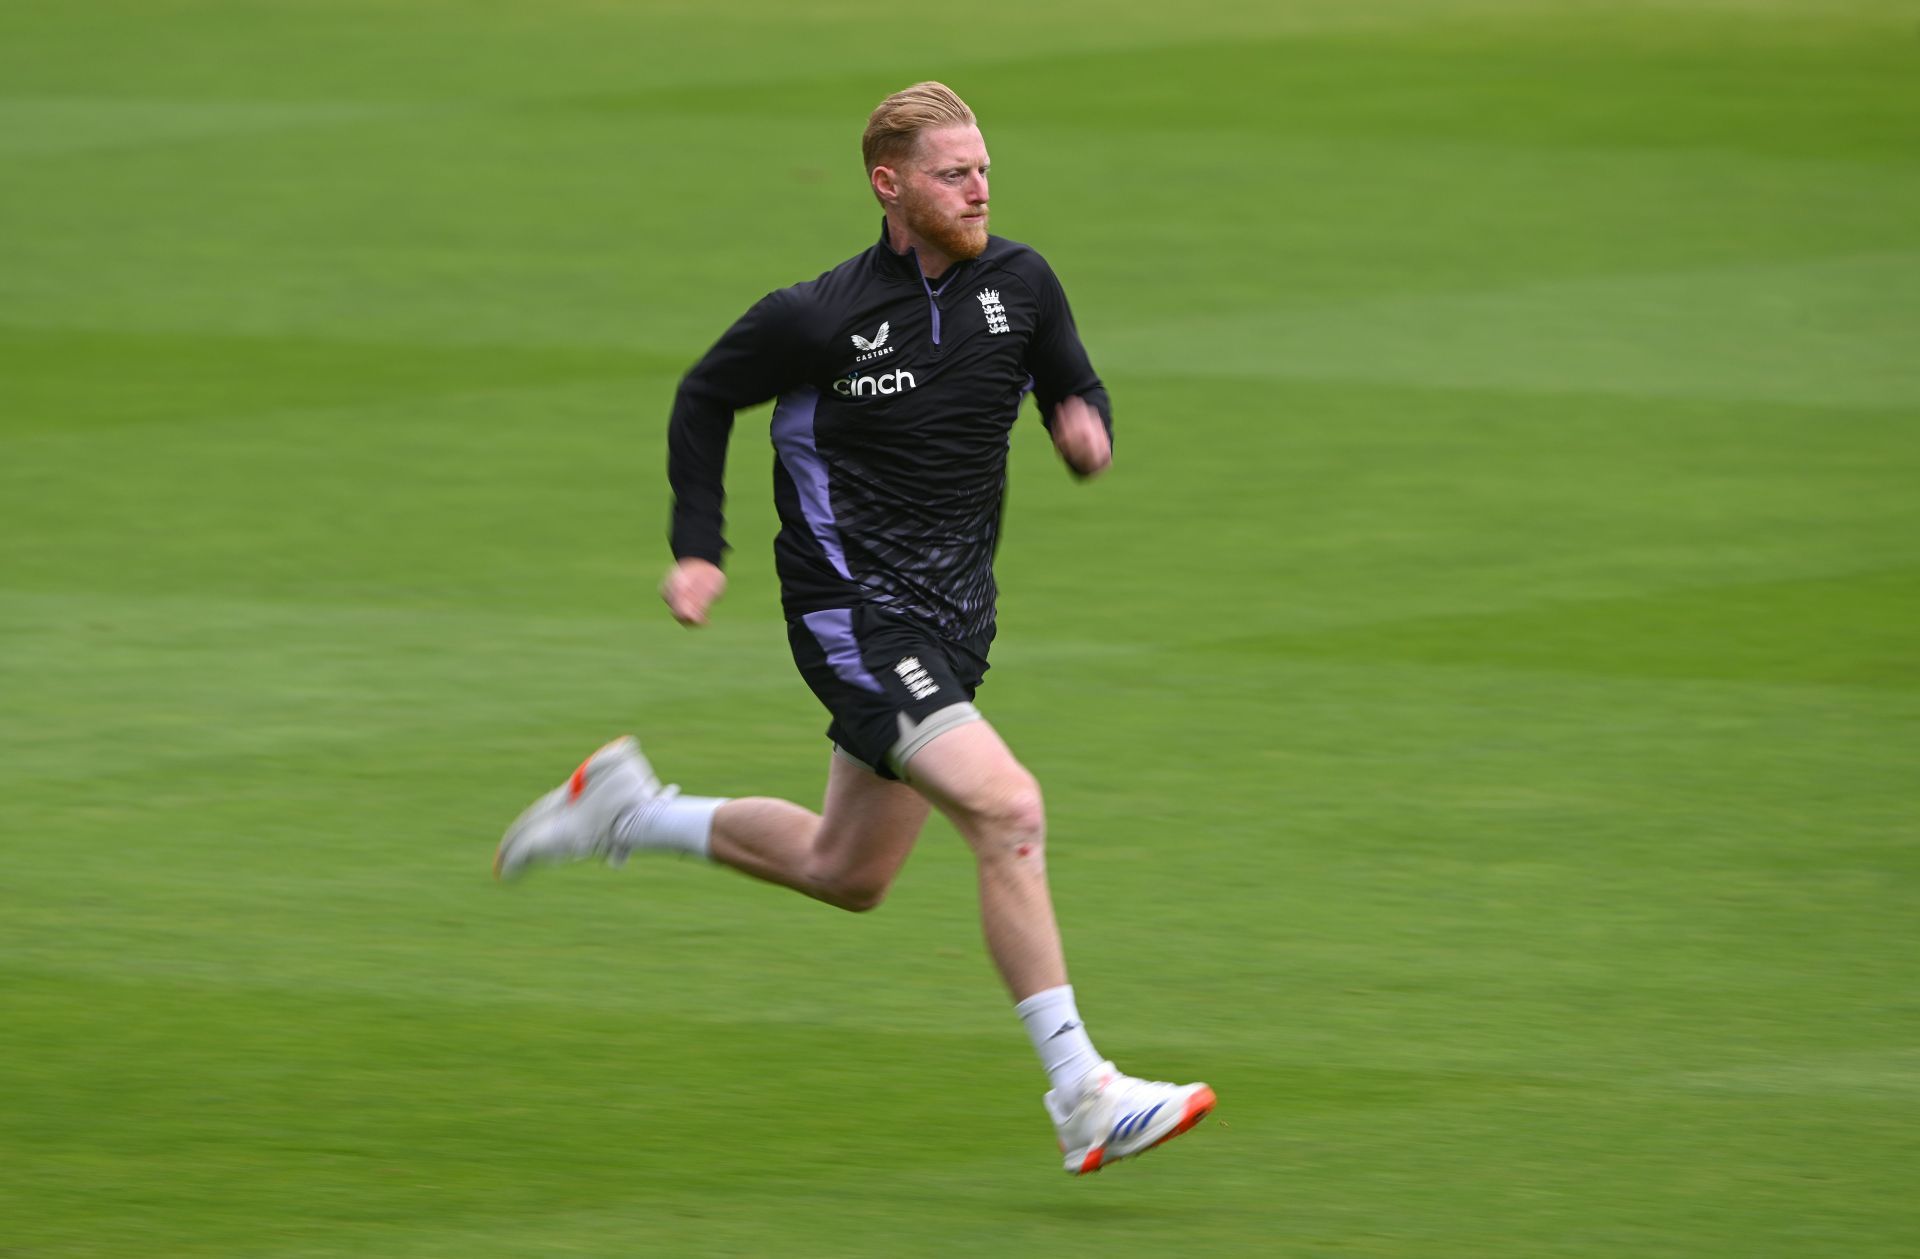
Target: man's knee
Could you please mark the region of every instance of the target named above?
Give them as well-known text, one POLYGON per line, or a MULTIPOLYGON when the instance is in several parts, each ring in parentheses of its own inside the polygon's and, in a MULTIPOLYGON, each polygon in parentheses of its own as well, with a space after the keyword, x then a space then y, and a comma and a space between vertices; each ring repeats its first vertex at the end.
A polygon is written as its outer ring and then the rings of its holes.
POLYGON ((1027 858, 1039 855, 1044 846, 1046 833, 1044 800, 1038 782, 1023 770, 984 797, 973 810, 973 828, 975 841, 981 858, 1027 858))
POLYGON ((883 902, 890 887, 890 880, 843 876, 819 884, 819 898, 836 907, 853 913, 866 913, 878 908, 883 902))
POLYGON ((849 866, 817 863, 809 873, 810 892, 817 898, 837 908, 857 913, 869 912, 879 907, 886 897, 892 882, 892 871, 873 866, 849 866))

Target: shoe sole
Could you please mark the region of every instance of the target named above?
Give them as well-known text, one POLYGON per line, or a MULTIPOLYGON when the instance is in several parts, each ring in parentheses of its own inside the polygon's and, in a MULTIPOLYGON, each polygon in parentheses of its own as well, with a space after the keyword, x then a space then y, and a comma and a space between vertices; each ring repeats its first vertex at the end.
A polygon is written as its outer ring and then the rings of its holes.
POLYGON ((1083 1175, 1098 1172, 1104 1167, 1144 1153, 1192 1129, 1214 1109, 1218 1099, 1211 1087, 1203 1085, 1188 1098, 1178 1122, 1163 1135, 1140 1149, 1110 1160, 1106 1159, 1106 1146, 1097 1147, 1090 1151, 1075 1175, 1083 1175))

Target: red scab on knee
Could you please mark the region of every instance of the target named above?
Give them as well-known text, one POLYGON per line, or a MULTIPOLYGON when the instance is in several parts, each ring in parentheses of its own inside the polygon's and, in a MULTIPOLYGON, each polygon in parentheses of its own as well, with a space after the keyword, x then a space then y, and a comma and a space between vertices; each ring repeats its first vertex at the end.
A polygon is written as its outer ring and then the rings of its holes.
POLYGON ((1018 844, 1015 850, 1015 855, 1020 858, 1027 858, 1033 855, 1035 851, 1035 844, 1023 842, 1018 844))

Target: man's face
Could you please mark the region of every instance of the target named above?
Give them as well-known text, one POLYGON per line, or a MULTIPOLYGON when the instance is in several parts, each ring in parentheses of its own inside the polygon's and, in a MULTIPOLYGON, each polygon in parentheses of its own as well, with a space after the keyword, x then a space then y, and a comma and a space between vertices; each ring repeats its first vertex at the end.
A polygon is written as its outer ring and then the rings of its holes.
POLYGON ((906 226, 921 239, 955 261, 975 258, 986 248, 988 233, 988 155, 979 128, 972 124, 922 132, 915 153, 899 168, 899 206, 906 226))

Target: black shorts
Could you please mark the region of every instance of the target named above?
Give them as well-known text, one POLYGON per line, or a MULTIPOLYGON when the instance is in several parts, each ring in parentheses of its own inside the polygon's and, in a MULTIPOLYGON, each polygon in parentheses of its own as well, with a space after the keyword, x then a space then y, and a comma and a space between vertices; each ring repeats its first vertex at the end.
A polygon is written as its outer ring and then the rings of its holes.
POLYGON ((987 669, 991 632, 961 641, 946 640, 913 618, 868 605, 811 612, 788 620, 790 646, 802 676, 833 717, 826 734, 842 752, 884 778, 899 779, 910 757, 936 735, 955 725, 980 718, 971 703, 987 669))

